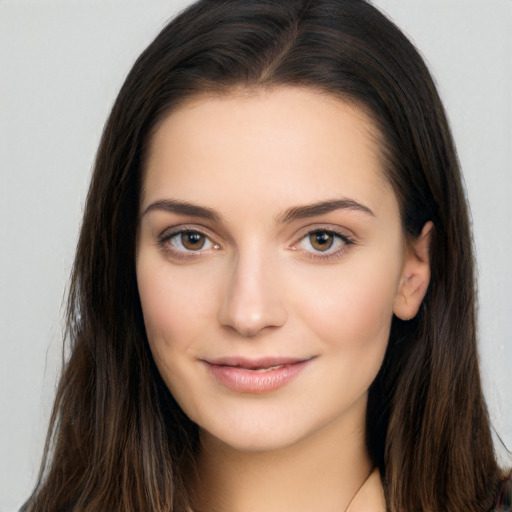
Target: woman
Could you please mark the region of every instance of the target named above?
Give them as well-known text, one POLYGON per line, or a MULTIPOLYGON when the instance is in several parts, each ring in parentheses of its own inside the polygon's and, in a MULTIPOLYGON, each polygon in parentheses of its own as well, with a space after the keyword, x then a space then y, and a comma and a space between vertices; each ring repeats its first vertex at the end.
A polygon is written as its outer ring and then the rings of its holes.
POLYGON ((73 348, 59 387, 42 479, 24 510, 194 510, 489 511, 495 507, 503 474, 495 460, 487 413, 481 390, 476 347, 473 266, 467 209, 454 147, 440 100, 424 64, 408 40, 372 6, 361 0, 282 1, 199 1, 168 25, 135 63, 115 103, 100 145, 77 252, 68 309, 68 329, 73 348))

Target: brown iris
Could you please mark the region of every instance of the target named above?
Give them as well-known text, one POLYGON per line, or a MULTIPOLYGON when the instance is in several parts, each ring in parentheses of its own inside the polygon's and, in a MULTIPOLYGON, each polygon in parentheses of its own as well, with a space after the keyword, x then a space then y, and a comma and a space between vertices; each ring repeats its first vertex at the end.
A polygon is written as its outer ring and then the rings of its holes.
POLYGON ((201 233, 194 231, 186 231, 181 234, 181 241, 184 248, 191 251, 195 250, 199 250, 203 248, 205 244, 206 240, 206 236, 201 233))
POLYGON ((334 237, 333 233, 326 231, 314 231, 316 232, 310 233, 309 238, 311 245, 315 250, 319 251, 324 252, 330 249, 334 242, 334 237))

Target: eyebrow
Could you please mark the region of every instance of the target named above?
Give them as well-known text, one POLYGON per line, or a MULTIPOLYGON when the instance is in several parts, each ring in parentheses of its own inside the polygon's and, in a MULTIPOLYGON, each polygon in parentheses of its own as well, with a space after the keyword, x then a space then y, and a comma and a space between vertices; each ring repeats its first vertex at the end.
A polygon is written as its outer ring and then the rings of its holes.
POLYGON ((278 222, 283 223, 287 223, 294 220, 308 218, 332 212, 338 210, 353 210, 365 213, 373 217, 375 216, 371 209, 364 205, 354 200, 342 198, 342 199, 329 200, 302 206, 293 207, 287 210, 282 214, 278 216, 278 222))
MULTIPOLYGON (((288 209, 283 213, 277 216, 277 222, 282 223, 288 223, 295 220, 308 218, 332 212, 338 210, 353 210, 365 213, 373 217, 375 215, 370 208, 354 200, 344 198, 319 202, 308 205, 292 207, 288 209)), ((202 218, 214 221, 222 221, 222 217, 213 209, 178 200, 165 199, 156 201, 150 204, 141 214, 141 218, 148 213, 155 210, 168 212, 202 218)))
POLYGON ((144 210, 140 216, 141 218, 150 212, 155 210, 168 212, 190 216, 202 218, 214 221, 220 221, 221 219, 220 215, 210 208, 200 206, 187 202, 168 199, 163 200, 159 200, 152 203, 144 210))

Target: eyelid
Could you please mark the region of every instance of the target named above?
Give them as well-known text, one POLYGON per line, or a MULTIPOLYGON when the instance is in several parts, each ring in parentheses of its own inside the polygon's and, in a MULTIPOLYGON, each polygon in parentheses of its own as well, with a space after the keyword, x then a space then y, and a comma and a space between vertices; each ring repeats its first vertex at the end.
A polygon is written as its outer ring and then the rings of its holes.
POLYGON ((349 240, 355 244, 357 237, 353 231, 348 228, 333 224, 327 223, 316 223, 314 224, 310 224, 300 229, 294 237, 295 243, 300 240, 304 237, 312 233, 322 231, 329 232, 349 240))
POLYGON ((221 248, 215 237, 206 229, 204 227, 193 224, 181 224, 175 226, 169 227, 163 230, 157 237, 157 243, 165 253, 177 258, 194 258, 213 250, 217 250, 221 248), (174 237, 187 232, 196 232, 206 237, 213 246, 207 249, 189 250, 180 250, 175 247, 172 247, 168 242, 174 237))
POLYGON ((208 237, 208 238, 212 238, 212 236, 207 229, 201 226, 194 224, 178 224, 180 225, 171 226, 167 227, 158 234, 157 239, 160 240, 171 237, 174 235, 185 232, 197 232, 202 234, 208 237))
MULTIPOLYGON (((306 226, 299 231, 294 238, 294 242, 289 246, 289 250, 295 251, 304 257, 313 260, 326 261, 339 258, 345 254, 351 245, 356 245, 356 239, 353 233, 349 229, 329 224, 317 224, 306 226), (310 251, 306 250, 299 247, 300 243, 308 236, 314 233, 323 231, 330 233, 343 241, 343 246, 334 252, 310 251)), ((157 237, 157 243, 164 252, 171 257, 179 259, 187 259, 196 258, 209 253, 213 250, 218 250, 223 247, 217 241, 218 237, 211 234, 211 231, 203 226, 195 224, 181 224, 168 227, 160 232, 157 237), (189 250, 181 250, 171 246, 168 242, 171 238, 185 232, 196 232, 202 234, 210 241, 213 246, 207 249, 189 250)))
POLYGON ((352 245, 356 245, 356 239, 350 230, 327 224, 320 224, 316 225, 311 225, 303 228, 295 238, 295 240, 290 247, 291 250, 296 251, 306 258, 325 262, 328 261, 338 259, 343 256, 352 245), (325 232, 330 233, 343 241, 343 246, 334 252, 310 251, 299 248, 300 243, 307 237, 314 233, 318 233, 319 232, 325 232))

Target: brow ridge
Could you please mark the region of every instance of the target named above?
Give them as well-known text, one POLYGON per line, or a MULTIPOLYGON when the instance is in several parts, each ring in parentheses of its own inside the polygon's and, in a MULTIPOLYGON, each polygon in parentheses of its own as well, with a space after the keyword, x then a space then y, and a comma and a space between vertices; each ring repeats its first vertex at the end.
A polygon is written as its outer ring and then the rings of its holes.
POLYGON ((150 204, 141 214, 141 218, 150 212, 156 210, 197 217, 215 221, 221 220, 220 215, 212 209, 184 201, 169 199, 161 199, 163 200, 158 200, 150 204))
POLYGON ((371 209, 355 200, 342 198, 340 199, 329 200, 302 206, 298 206, 287 209, 284 213, 278 216, 278 222, 283 223, 287 223, 295 220, 307 218, 332 212, 338 210, 351 210, 360 211, 371 216, 375 216, 371 209))
MULTIPOLYGON (((370 208, 354 200, 343 198, 333 200, 323 201, 307 205, 291 207, 277 217, 278 223, 288 223, 292 221, 321 215, 338 210, 353 210, 362 212, 374 217, 374 214, 370 208)), ((142 212, 141 217, 152 211, 157 210, 202 218, 214 221, 222 221, 221 217, 215 210, 188 202, 171 199, 162 199, 152 203, 142 212)))

